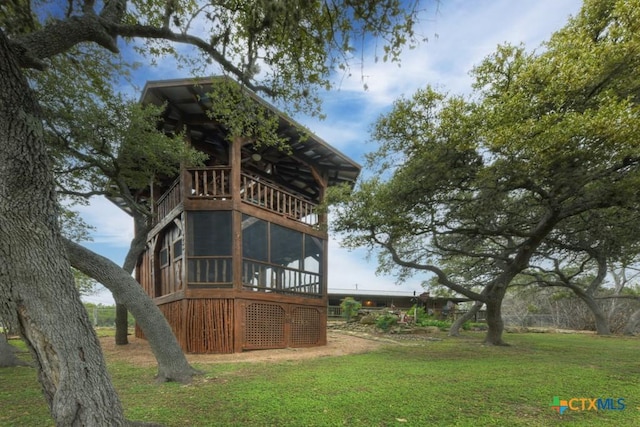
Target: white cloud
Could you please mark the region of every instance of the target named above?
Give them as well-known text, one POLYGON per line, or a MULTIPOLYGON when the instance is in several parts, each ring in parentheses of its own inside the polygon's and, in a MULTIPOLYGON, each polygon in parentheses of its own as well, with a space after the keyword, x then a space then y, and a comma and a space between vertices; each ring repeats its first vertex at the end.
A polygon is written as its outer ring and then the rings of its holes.
MULTIPOLYGON (((386 106, 402 94, 408 95, 427 84, 435 85, 455 93, 468 92, 471 80, 467 73, 500 44, 507 42, 514 44, 524 43, 528 49, 535 49, 556 30, 565 24, 570 14, 576 14, 582 4, 581 0, 523 0, 477 1, 453 0, 440 3, 438 15, 434 19, 422 22, 421 34, 429 36, 429 40, 413 50, 407 50, 403 53, 400 69, 397 64, 380 62, 376 63, 370 58, 363 72, 369 88, 367 100, 375 105, 386 106)), ((343 82, 341 90, 362 91, 362 86, 359 76, 355 76, 343 82)))
POLYGON ((104 197, 91 197, 89 205, 76 207, 75 209, 80 212, 81 216, 88 224, 93 226, 96 230, 92 233, 93 245, 104 245, 112 247, 122 248, 126 252, 133 237, 133 219, 123 211, 104 197))
POLYGON ((401 96, 409 97, 418 89, 429 85, 452 94, 470 93, 472 80, 469 74, 472 68, 493 52, 498 44, 509 42, 516 45, 523 42, 528 50, 536 49, 556 30, 563 26, 571 14, 575 15, 581 6, 581 0, 523 0, 475 1, 453 0, 440 3, 438 15, 422 23, 421 33, 429 37, 429 41, 412 50, 407 50, 403 53, 400 67, 394 63, 374 62, 375 52, 370 52, 364 63, 362 71, 354 69, 350 77, 336 75, 334 83, 338 89, 325 95, 323 106, 327 117, 325 121, 306 118, 298 119, 315 133, 340 150, 360 161, 364 152, 374 150, 373 146, 364 144, 369 138, 370 125, 383 113, 388 111, 393 102, 401 96), (363 90, 363 83, 367 84, 368 90, 363 90))

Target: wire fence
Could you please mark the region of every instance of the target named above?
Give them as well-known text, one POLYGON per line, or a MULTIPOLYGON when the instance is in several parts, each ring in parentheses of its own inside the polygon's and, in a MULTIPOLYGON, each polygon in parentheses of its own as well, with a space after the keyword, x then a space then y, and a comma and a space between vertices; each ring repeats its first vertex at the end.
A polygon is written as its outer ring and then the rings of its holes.
POLYGON ((553 315, 547 314, 529 314, 525 316, 515 316, 503 315, 503 321, 506 326, 528 327, 560 327, 557 320, 553 315))
MULTIPOLYGON (((115 327, 116 310, 115 306, 90 306, 85 305, 89 318, 91 322, 94 327, 115 327)), ((128 326, 130 327, 134 326, 135 320, 129 313, 128 318, 128 326)))

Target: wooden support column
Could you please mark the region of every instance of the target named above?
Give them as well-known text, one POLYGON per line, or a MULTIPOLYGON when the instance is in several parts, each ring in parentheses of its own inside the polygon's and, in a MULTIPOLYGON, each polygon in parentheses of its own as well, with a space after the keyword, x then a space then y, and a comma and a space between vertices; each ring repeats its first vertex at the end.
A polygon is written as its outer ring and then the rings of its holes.
MULTIPOLYGON (((326 195, 326 191, 328 184, 329 179, 327 173, 320 170, 316 167, 312 165, 308 165, 314 179, 318 185, 319 191, 319 202, 323 203, 326 195)), ((320 225, 326 225, 327 221, 327 217, 325 214, 321 214, 318 219, 320 225)))
MULTIPOLYGON (((188 220, 188 215, 185 209, 181 215, 183 244, 182 249, 183 254, 182 259, 183 290, 186 292, 189 287, 188 284, 189 266, 188 259, 189 255, 188 246, 189 241, 187 235, 188 220)), ((180 166, 180 180, 179 184, 182 203, 186 207, 185 201, 191 196, 192 180, 191 174, 187 169, 183 161, 180 166)), ((187 146, 191 146, 191 140, 188 126, 185 135, 185 143, 187 146)))
POLYGON ((182 323, 178 325, 179 336, 175 337, 177 338, 184 352, 187 352, 189 348, 188 335, 187 329, 189 324, 188 318, 188 314, 189 298, 184 298, 181 300, 174 303, 176 304, 180 304, 180 310, 181 318, 178 320, 182 323))
POLYGON ((187 268, 188 264, 187 259, 187 254, 186 252, 187 248, 186 223, 186 214, 183 210, 178 219, 175 220, 181 231, 182 245, 182 256, 181 261, 182 265, 181 274, 181 281, 182 285, 180 290, 184 292, 187 288, 188 283, 187 268))
POLYGON ((328 244, 329 244, 327 236, 323 239, 323 245, 322 264, 320 269, 321 273, 321 279, 320 281, 322 297, 326 305, 328 298, 328 255, 329 257, 328 250, 328 244))
POLYGON ((238 290, 241 290, 243 286, 242 269, 242 213, 237 210, 233 210, 232 213, 232 267, 233 287, 238 290))
POLYGON ((242 213, 240 212, 241 198, 241 169, 242 165, 241 160, 241 149, 245 139, 238 137, 234 137, 230 149, 230 163, 231 167, 230 190, 232 197, 233 208, 232 215, 232 269, 233 285, 236 290, 242 290, 242 213))
POLYGON ((246 306, 246 302, 244 300, 236 299, 234 301, 234 319, 230 319, 233 323, 233 333, 234 341, 233 345, 234 349, 232 352, 239 353, 243 351, 244 341, 244 337, 245 321, 244 319, 246 306))
MULTIPOLYGON (((191 173, 187 170, 186 166, 183 161, 180 166, 180 180, 181 192, 183 200, 189 198, 192 194, 192 178, 191 173)), ((185 143, 187 146, 191 146, 191 144, 189 132, 187 132, 185 136, 185 143)))
MULTIPOLYGON (((323 238, 323 249, 321 270, 321 292, 326 303, 327 299, 328 288, 327 284, 328 280, 328 236, 325 230, 323 238)), ((325 197, 329 179, 327 173, 319 170, 315 167, 311 165, 310 168, 312 174, 319 187, 319 195, 320 203, 323 203, 325 197)), ((323 214, 319 216, 319 224, 323 226, 327 226, 327 215, 323 214)))

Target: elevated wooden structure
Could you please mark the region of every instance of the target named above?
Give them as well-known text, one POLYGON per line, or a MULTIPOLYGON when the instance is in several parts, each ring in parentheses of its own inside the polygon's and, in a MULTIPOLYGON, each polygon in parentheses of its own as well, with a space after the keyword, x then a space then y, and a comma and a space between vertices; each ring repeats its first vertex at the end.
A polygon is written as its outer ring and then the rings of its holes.
POLYGON ((316 211, 328 186, 344 183, 354 184, 361 167, 317 137, 301 131, 299 126, 248 90, 246 95, 279 116, 279 132, 289 138, 291 153, 260 145, 241 137, 229 141, 225 128, 210 118, 208 110, 215 109, 207 95, 215 84, 228 81, 224 77, 206 80, 179 80, 147 82, 141 102, 167 106, 162 125, 165 131, 171 133, 184 132, 187 142, 210 157, 206 167, 192 168, 182 167, 178 177, 167 177, 151 185, 141 196, 148 198, 155 212, 155 226, 149 234, 146 252, 140 257, 136 270, 137 279, 165 315, 183 349, 192 353, 228 353, 246 350, 325 345, 326 341, 327 287, 327 235, 323 225, 326 219, 316 211))

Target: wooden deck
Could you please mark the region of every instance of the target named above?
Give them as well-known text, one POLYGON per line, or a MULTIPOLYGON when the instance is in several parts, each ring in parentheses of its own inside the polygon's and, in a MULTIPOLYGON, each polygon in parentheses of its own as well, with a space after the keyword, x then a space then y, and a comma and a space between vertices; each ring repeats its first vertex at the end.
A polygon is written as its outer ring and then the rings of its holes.
MULTIPOLYGON (((190 168, 186 170, 187 178, 187 185, 179 178, 172 183, 170 187, 155 203, 155 223, 161 223, 177 207, 181 204, 185 195, 187 199, 194 200, 233 201, 232 180, 231 167, 205 167, 203 168, 190 168), (187 190, 183 196, 183 190, 187 190)), ((316 204, 281 187, 262 178, 241 173, 238 194, 241 201, 249 205, 255 206, 281 216, 309 226, 317 226, 320 222, 316 204)))

